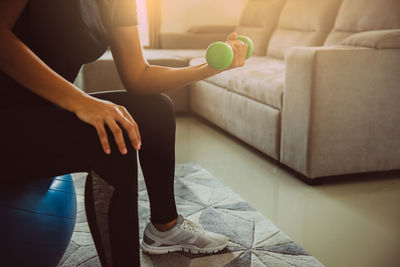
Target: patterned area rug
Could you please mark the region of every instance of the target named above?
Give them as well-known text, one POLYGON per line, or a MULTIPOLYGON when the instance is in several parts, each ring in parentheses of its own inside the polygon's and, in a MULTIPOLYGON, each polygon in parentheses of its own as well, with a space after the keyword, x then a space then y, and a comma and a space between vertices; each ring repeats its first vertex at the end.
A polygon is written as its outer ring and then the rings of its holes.
MULTIPOLYGON (((239 196, 200 166, 193 163, 177 164, 175 172, 175 193, 178 212, 192 221, 198 222, 207 230, 223 234, 229 237, 230 241, 227 248, 217 254, 211 255, 197 255, 180 252, 171 253, 163 255, 149 255, 141 253, 142 267, 148 267, 153 266, 158 267, 209 266, 245 267, 272 266, 323 266, 317 259, 311 256, 261 214, 247 203, 239 196)), ((77 192, 78 202, 78 216, 71 242, 59 266, 101 266, 99 262, 86 220, 83 202, 83 193, 86 174, 73 174, 77 192)), ((145 224, 150 214, 146 189, 141 173, 139 179, 139 209, 140 233, 144 231, 145 224)))

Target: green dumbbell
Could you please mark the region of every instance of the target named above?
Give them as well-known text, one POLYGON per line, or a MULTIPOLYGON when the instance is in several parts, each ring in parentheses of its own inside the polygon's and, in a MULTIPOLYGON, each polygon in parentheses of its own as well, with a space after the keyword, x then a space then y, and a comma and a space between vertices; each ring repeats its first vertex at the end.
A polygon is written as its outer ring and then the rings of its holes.
MULTIPOLYGON (((217 70, 223 70, 228 68, 232 64, 234 57, 234 53, 232 47, 227 43, 218 41, 213 43, 207 48, 206 57, 207 63, 213 68, 217 70)), ((248 46, 246 57, 247 60, 252 55, 253 51, 253 44, 252 40, 248 37, 241 35, 237 35, 237 39, 242 41, 246 43, 248 46)))

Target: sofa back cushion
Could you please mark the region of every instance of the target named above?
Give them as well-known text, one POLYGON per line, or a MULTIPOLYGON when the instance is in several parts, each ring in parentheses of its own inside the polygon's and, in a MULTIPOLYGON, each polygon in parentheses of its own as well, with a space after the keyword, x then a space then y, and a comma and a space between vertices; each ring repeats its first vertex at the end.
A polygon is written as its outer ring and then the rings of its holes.
POLYGON ((326 38, 332 29, 336 16, 342 0, 287 0, 280 16, 278 26, 271 39, 268 46, 267 55, 270 56, 283 59, 286 51, 288 48, 296 46, 319 46, 323 44, 326 38))
POLYGON ((238 34, 249 36, 252 40, 254 44, 254 54, 259 55, 265 55, 267 45, 270 38, 277 24, 280 13, 284 4, 285 0, 250 0, 242 14, 241 19, 239 24, 235 30, 238 34))
POLYGON ((324 45, 340 45, 344 39, 355 33, 374 30, 396 29, 400 29, 400 0, 344 0, 339 10, 333 30, 329 35, 324 45))

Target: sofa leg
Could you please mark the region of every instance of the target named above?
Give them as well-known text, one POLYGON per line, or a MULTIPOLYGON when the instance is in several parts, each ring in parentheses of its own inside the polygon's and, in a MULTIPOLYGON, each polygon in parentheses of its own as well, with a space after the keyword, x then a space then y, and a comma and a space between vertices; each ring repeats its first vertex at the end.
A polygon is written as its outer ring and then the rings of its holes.
POLYGON ((308 185, 313 186, 319 185, 321 184, 325 181, 324 177, 320 178, 315 178, 313 179, 306 176, 285 165, 281 164, 278 160, 277 162, 277 165, 281 168, 288 172, 290 174, 308 185))
POLYGON ((299 174, 298 173, 298 177, 304 182, 308 185, 313 186, 319 185, 323 183, 324 179, 322 178, 311 179, 303 175, 299 174))

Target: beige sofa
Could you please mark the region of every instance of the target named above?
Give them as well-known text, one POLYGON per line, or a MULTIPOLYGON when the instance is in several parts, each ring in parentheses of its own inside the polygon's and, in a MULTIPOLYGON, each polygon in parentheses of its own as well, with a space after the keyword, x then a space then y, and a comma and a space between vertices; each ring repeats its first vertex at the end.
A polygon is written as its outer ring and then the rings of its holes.
MULTIPOLYGON (((246 66, 225 72, 176 91, 173 97, 180 110, 189 109, 290 168, 310 179, 327 176, 385 170, 400 169, 400 1, 396 0, 250 0, 242 15, 239 26, 196 27, 183 34, 161 34, 161 41, 164 49, 145 51, 150 63, 158 62, 164 65, 180 66, 197 64, 204 61, 204 50, 194 50, 194 48, 202 48, 211 41, 223 38, 233 29, 252 38, 255 44, 255 55, 246 62, 246 66)), ((99 68, 96 62, 82 70, 83 88, 87 88, 99 68)), ((107 89, 101 86, 93 86, 90 90, 107 89)), ((114 85, 118 82, 114 73, 112 78, 114 85)), ((104 58, 111 65, 111 58, 104 58)))

